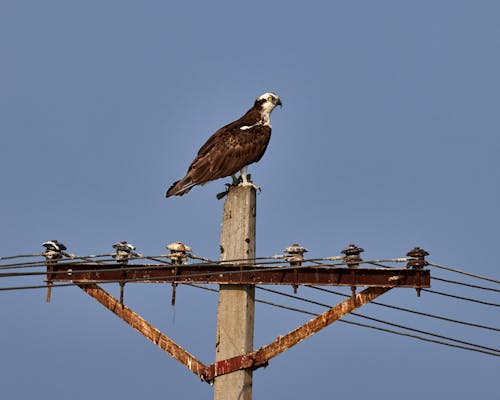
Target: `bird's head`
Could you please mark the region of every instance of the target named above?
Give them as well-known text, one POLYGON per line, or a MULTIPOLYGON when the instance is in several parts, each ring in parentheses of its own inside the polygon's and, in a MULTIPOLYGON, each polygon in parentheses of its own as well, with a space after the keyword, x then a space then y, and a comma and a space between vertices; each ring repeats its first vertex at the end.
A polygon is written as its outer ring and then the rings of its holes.
POLYGON ((268 92, 270 93, 265 93, 258 97, 255 102, 255 106, 261 108, 264 113, 270 114, 275 107, 279 105, 281 108, 282 104, 282 103, 278 95, 268 92))

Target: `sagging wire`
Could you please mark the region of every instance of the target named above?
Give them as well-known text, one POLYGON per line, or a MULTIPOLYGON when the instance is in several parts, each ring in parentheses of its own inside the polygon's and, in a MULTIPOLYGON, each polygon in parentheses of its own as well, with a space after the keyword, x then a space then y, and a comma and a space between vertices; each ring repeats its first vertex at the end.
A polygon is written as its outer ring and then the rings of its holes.
MULTIPOLYGON (((432 336, 444 338, 447 340, 454 341, 458 343, 469 344, 475 347, 464 346, 424 337, 416 335, 380 327, 373 325, 365 324, 344 319, 336 321, 365 328, 372 329, 384 332, 428 342, 459 349, 471 351, 493 356, 500 357, 500 350, 484 346, 462 341, 458 339, 451 338, 429 332, 421 331, 401 325, 379 320, 380 322, 395 326, 399 326, 403 329, 419 332, 432 336), (490 348, 492 351, 485 350, 490 348)), ((260 299, 255 299, 256 302, 274 307, 305 314, 308 315, 317 317, 321 314, 272 302, 260 299)), ((190 286, 200 289, 213 292, 219 292, 215 289, 206 287, 196 284, 187 284, 190 286)), ((325 305, 323 306, 331 308, 330 306, 325 305)))
MULTIPOLYGON (((372 301, 369 303, 375 305, 406 312, 418 315, 432 318, 462 325, 467 326, 489 330, 493 331, 500 332, 499 328, 478 324, 460 320, 440 316, 433 314, 410 309, 398 306, 396 306, 376 301, 372 301)), ((350 297, 350 295, 332 290, 311 285, 305 285, 305 286, 315 290, 329 293, 344 297, 350 297)))
POLYGON ((495 279, 475 274, 471 273, 458 269, 438 264, 429 262, 428 265, 441 269, 461 274, 479 279, 496 283, 500 284, 500 281, 495 279))
POLYGON ((481 286, 479 285, 475 285, 467 283, 451 280, 446 279, 438 277, 435 277, 431 276, 431 279, 434 280, 452 284, 464 286, 472 288, 495 292, 500 293, 500 290, 488 287, 481 286))
MULTIPOLYGON (((377 318, 371 317, 355 312, 350 312, 349 314, 357 317, 367 319, 376 322, 396 327, 415 332, 459 343, 484 349, 485 350, 497 352, 500 356, 500 349, 492 348, 453 338, 413 328, 407 326, 386 321, 377 318)), ((275 290, 261 287, 257 286, 258 289, 286 297, 316 305, 329 309, 334 306, 330 305, 312 300, 299 296, 293 295, 275 290)))
POLYGON ((462 296, 455 295, 443 292, 433 290, 429 289, 422 289, 422 291, 423 291, 434 294, 466 301, 477 303, 490 306, 499 307, 500 307, 500 304, 496 303, 488 302, 471 298, 462 296))

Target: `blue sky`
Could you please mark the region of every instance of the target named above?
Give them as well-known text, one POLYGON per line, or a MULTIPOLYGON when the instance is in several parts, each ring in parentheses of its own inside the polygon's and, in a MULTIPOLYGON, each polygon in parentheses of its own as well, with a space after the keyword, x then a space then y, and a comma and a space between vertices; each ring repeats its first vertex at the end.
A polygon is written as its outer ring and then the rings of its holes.
MULTIPOLYGON (((165 189, 182 176, 200 146, 218 128, 242 115, 259 95, 270 90, 279 94, 285 106, 272 114, 273 134, 266 155, 248 170, 263 189, 258 196, 257 255, 268 256, 297 241, 308 248, 312 257, 334 256, 351 242, 365 248, 364 259, 400 257, 416 245, 432 253, 429 260, 498 279, 499 177, 500 3, 493 1, 381 1, 254 2, 4 1, 0 5, 0 97, 2 144, 0 148, 1 206, 0 256, 42 251, 41 242, 56 238, 80 255, 110 252, 112 244, 122 240, 132 241, 143 254, 161 254, 166 244, 181 239, 197 254, 216 259, 223 203, 214 196, 223 189, 224 179, 196 188, 183 198, 164 199, 165 189)), ((0 380, 5 398, 25 399, 49 395, 53 399, 157 397, 211 399, 213 390, 76 288, 55 289, 52 302, 46 305, 44 291, 1 292, 0 380)), ((325 398, 346 395, 357 399, 371 394, 388 399, 451 396, 458 400, 497 393, 498 359, 343 324, 335 324, 272 361, 269 367, 254 372, 254 398, 325 398)), ((145 285, 127 285, 126 302, 207 364, 214 359, 216 295, 179 286, 175 310, 169 306, 170 287, 145 285)), ((413 290, 399 289, 384 295, 379 301, 497 327, 500 319, 494 308, 426 294, 417 299, 413 290)), ((371 316, 498 348, 498 334, 444 323, 369 305, 362 311, 371 316)), ((255 345, 260 346, 306 321, 309 317, 261 305, 257 307, 255 345)), ((493 294, 433 282, 435 289, 499 303, 493 294)), ((301 289, 298 295, 334 304, 342 299, 301 289)), ((260 293, 260 297, 302 307, 309 306, 260 293)), ((436 271, 436 276, 477 283, 463 277, 436 271)))

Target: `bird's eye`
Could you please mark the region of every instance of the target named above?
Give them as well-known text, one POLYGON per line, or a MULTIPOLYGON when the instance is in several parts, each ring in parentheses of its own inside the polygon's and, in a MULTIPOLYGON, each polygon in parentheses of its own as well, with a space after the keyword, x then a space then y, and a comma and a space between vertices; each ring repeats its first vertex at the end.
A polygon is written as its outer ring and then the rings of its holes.
POLYGON ((270 102, 271 102, 275 99, 271 96, 269 96, 267 100, 270 102))

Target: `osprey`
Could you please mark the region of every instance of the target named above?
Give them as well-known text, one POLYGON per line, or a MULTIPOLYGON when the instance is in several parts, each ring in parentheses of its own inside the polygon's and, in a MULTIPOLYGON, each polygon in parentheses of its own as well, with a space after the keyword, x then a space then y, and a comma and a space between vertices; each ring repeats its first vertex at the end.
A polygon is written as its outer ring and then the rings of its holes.
POLYGON ((241 175, 241 186, 256 186, 248 180, 245 167, 260 160, 264 153, 270 140, 271 132, 270 114, 277 105, 282 106, 280 98, 275 93, 265 93, 257 98, 252 108, 245 113, 241 118, 221 128, 212 135, 200 149, 196 157, 190 165, 186 174, 183 178, 173 183, 166 193, 166 197, 177 195, 181 196, 186 193, 194 186, 232 175, 234 185, 240 181, 234 176, 239 170, 241 175))

